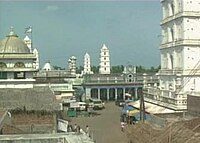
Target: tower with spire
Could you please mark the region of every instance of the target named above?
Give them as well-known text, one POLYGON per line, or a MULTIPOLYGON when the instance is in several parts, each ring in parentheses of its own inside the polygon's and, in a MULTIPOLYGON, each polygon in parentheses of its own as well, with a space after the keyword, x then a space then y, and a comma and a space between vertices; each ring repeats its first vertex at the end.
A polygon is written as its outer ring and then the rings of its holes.
POLYGON ((91 69, 90 56, 87 52, 84 56, 84 69, 82 74, 93 74, 93 71, 92 73, 91 69))
POLYGON ((100 66, 99 70, 99 74, 110 74, 110 63, 109 50, 105 44, 104 43, 100 51, 100 62, 99 66, 100 66))

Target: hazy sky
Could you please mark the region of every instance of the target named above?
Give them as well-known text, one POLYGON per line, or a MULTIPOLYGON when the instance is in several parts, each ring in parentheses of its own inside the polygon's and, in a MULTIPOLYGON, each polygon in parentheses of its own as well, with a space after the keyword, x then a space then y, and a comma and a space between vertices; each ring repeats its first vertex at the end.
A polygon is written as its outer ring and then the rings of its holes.
POLYGON ((31 26, 33 27, 33 46, 37 48, 40 54, 40 62, 42 67, 45 61, 50 61, 52 65, 58 65, 56 66, 66 67, 69 57, 73 55, 77 57, 77 65, 83 65, 83 57, 87 51, 91 57, 91 64, 97 66, 99 63, 99 55, 100 49, 105 42, 110 51, 110 55, 111 65, 125 65, 129 64, 138 65, 142 65, 146 67, 157 66, 160 64, 160 53, 159 49, 160 39, 159 37, 160 33, 161 5, 159 0, 151 1, 144 0, 142 1, 41 1, 0 1, 0 39, 3 39, 9 32, 12 25, 17 35, 24 39, 24 32, 26 27, 31 26))

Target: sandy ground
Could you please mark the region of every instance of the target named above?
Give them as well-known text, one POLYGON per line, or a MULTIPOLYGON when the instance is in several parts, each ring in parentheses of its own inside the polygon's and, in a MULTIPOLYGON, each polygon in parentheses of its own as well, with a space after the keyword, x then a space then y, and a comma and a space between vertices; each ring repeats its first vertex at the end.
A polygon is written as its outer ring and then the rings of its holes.
POLYGON ((105 109, 97 111, 98 115, 91 117, 87 117, 81 116, 74 118, 72 118, 71 124, 74 125, 75 123, 80 126, 84 131, 86 127, 86 125, 88 125, 92 136, 96 142, 97 143, 126 143, 128 142, 125 133, 121 131, 120 122, 120 107, 116 106, 113 101, 105 104, 105 109))

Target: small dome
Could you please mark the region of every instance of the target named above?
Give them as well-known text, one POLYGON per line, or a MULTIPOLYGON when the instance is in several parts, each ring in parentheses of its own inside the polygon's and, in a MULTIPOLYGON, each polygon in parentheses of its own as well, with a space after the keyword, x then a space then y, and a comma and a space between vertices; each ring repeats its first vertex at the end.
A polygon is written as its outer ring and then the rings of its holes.
POLYGON ((30 51, 26 44, 25 44, 23 40, 21 40, 12 30, 4 39, 0 41, 0 53, 30 53, 30 51))

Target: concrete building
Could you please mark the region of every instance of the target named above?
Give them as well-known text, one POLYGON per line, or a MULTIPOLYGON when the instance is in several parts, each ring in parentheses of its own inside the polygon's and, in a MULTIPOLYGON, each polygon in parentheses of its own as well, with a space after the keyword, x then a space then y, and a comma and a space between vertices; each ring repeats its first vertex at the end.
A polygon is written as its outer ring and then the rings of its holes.
POLYGON ((146 101, 158 104, 172 109, 176 111, 181 111, 187 109, 187 94, 199 94, 200 90, 199 85, 200 87, 200 33, 200 0, 161 0, 162 10, 161 31, 162 39, 160 47, 161 59, 161 68, 158 73, 159 81, 159 86, 152 87, 145 85, 144 93, 146 101))
POLYGON ((84 75, 87 74, 93 74, 92 70, 91 72, 91 67, 90 56, 87 52, 84 56, 84 66, 83 67, 84 69, 82 74, 84 75))
MULTIPOLYGON (((23 40, 18 37, 13 30, 13 28, 12 27, 10 32, 5 38, 0 41, 0 88, 31 88, 33 87, 33 83, 36 79, 33 79, 33 73, 38 71, 39 70, 38 65, 39 65, 38 58, 38 53, 36 49, 35 52, 32 52, 32 47, 28 47, 23 40)), ((29 44, 31 43, 26 43, 29 44)))
POLYGON ((99 70, 99 74, 110 74, 110 61, 109 50, 105 44, 104 43, 100 51, 100 62, 99 66, 100 66, 99 70))

